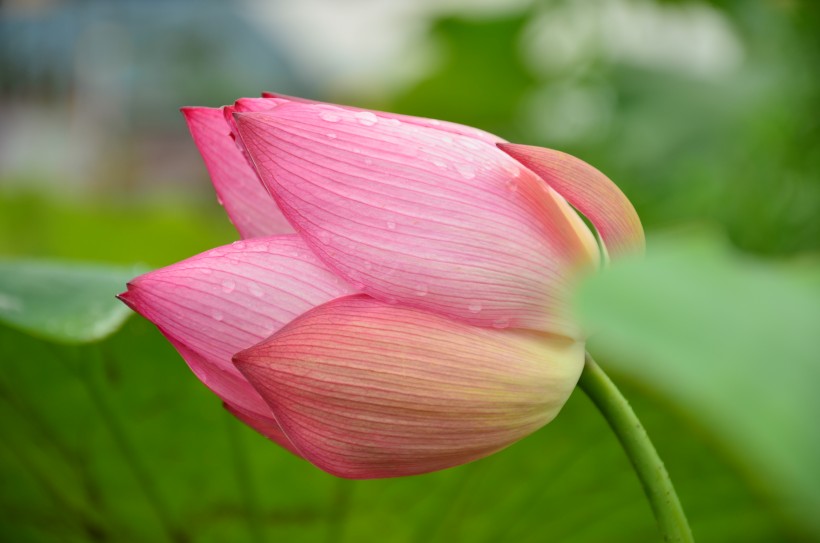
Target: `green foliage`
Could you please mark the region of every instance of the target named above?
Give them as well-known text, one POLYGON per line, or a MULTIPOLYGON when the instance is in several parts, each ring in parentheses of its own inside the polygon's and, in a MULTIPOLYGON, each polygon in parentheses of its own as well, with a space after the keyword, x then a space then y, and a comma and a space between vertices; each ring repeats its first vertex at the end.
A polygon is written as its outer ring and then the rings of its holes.
POLYGON ((737 255, 724 244, 703 234, 692 237, 683 236, 651 239, 647 258, 617 263, 611 270, 588 279, 579 296, 579 308, 588 329, 594 332, 592 347, 631 379, 657 391, 702 423, 783 508, 820 536, 820 526, 816 513, 820 506, 820 436, 814 415, 820 411, 820 398, 815 390, 820 378, 818 323, 820 318, 820 262, 815 260, 790 265, 766 263, 737 255))
MULTIPOLYGON (((582 394, 576 393, 558 418, 544 430, 492 457, 467 466, 424 476, 385 481, 339 481, 275 446, 232 418, 190 373, 174 350, 150 324, 136 317, 114 335, 95 345, 58 346, 0 325, 0 414, 7 436, 0 445, 0 515, 8 541, 173 541, 177 542, 260 541, 541 541, 545 538, 576 543, 649 541, 657 536, 652 515, 628 461, 600 415, 582 394)), ((660 358, 653 372, 651 363, 639 373, 624 371, 621 382, 665 460, 699 541, 792 541, 805 529, 802 519, 782 518, 783 495, 763 492, 744 455, 721 439, 722 428, 713 424, 714 412, 739 398, 731 386, 720 404, 713 396, 697 406, 663 379, 666 360, 655 347, 681 350, 677 363, 706 371, 697 360, 720 333, 691 329, 691 305, 707 296, 712 312, 757 283, 725 269, 725 250, 712 247, 690 259, 705 278, 685 267, 679 272, 708 287, 699 297, 687 291, 679 312, 657 314, 648 324, 626 309, 645 305, 620 303, 621 285, 590 283, 602 320, 614 297, 623 326, 648 345, 645 351, 660 358), (668 391, 672 402, 635 385, 644 385, 668 391), (720 293, 710 280, 713 276, 732 288, 720 293), (687 334, 682 349, 677 331, 687 334), (702 333, 705 343, 700 348, 696 333, 702 333)), ((664 282, 680 261, 663 256, 677 248, 659 240, 651 245, 661 264, 634 272, 650 301, 672 303, 651 287, 664 282)), ((810 268, 801 268, 795 287, 777 275, 765 285, 775 301, 809 311, 808 302, 792 299, 806 285, 817 285, 810 268)), ((803 428, 812 411, 769 411, 768 431, 806 453, 788 430, 773 428, 787 415, 794 428, 803 428)), ((72 290, 108 288, 95 277, 85 277, 91 285, 74 284, 72 290)), ((736 326, 749 326, 749 317, 736 326)))
MULTIPOLYGON (((7 328, 0 328, 0 412, 7 436, 0 445, 0 517, 5 541, 189 541, 193 542, 294 541, 486 542, 555 540, 576 543, 652 541, 657 536, 651 512, 625 456, 602 418, 584 396, 576 392, 560 416, 542 431, 496 455, 470 465, 425 476, 389 480, 345 481, 333 478, 279 448, 232 418, 186 368, 182 360, 151 325, 137 317, 104 343, 78 348, 52 346, 7 328)), ((730 462, 698 428, 637 388, 625 390, 654 439, 678 487, 699 542, 739 540, 751 542, 790 541, 789 529, 766 505, 730 462)))
POLYGON ((115 299, 115 295, 123 290, 126 282, 137 274, 137 269, 98 265, 85 265, 46 261, 14 259, 0 259, 0 321, 40 337, 59 342, 78 343, 98 340, 113 333, 129 315, 130 311, 115 299))
MULTIPOLYGON (((129 202, 85 199, 81 203, 48 198, 32 194, 0 193, 0 254, 68 259, 89 260, 126 264, 144 263, 152 267, 166 265, 238 238, 237 234, 211 196, 209 206, 200 205, 200 198, 193 202, 168 196, 159 201, 144 201, 129 202)), ((207 180, 203 177, 203 194, 208 192, 207 180)))
MULTIPOLYGON (((599 414, 582 394, 575 393, 556 421, 533 436, 488 459, 440 473, 397 480, 349 482, 337 480, 285 452, 233 419, 192 375, 170 345, 146 321, 134 317, 112 336, 127 312, 112 297, 136 271, 126 268, 74 266, 58 269, 40 262, 4 260, 0 267, 0 422, 0 539, 6 541, 172 541, 177 542, 344 541, 435 542, 558 541, 574 543, 651 541, 657 537, 651 512, 625 456, 599 414), (99 339, 94 345, 65 345, 99 339)), ((589 161, 615 180, 635 203, 648 232, 700 221, 718 226, 736 246, 755 253, 785 255, 816 250, 820 239, 820 133, 817 113, 820 102, 820 11, 815 1, 751 2, 711 1, 741 45, 741 62, 726 72, 703 77, 666 65, 648 66, 613 57, 596 41, 605 28, 594 29, 592 46, 560 69, 540 69, 522 54, 538 18, 568 23, 566 9, 595 11, 608 2, 537 2, 503 18, 450 16, 431 22, 430 42, 440 61, 424 79, 377 106, 476 125, 514 141, 559 148, 589 161)), ((629 397, 666 463, 699 543, 814 541, 818 536, 820 438, 813 420, 820 409, 816 395, 820 272, 811 256, 796 264, 767 264, 744 257, 715 240, 651 237, 647 261, 627 263, 588 283, 581 293, 580 309, 596 331, 590 349, 629 397)), ((118 199, 95 197, 76 204, 54 195, 0 193, 0 254, 162 266, 237 238, 215 203, 196 208, 209 191, 202 168, 200 188, 160 202, 121 201, 143 169, 124 161, 112 163, 118 199)), ((188 69, 181 94, 232 98, 236 84, 213 70, 198 74, 188 69)), ((667 10, 700 3, 668 0, 624 3, 667 10)), ((212 55, 191 41, 181 41, 199 61, 212 55)), ((561 51, 541 47, 535 57, 552 57, 561 51)), ((290 81, 268 85, 270 90, 299 87, 290 81)), ((174 134, 188 138, 178 115, 174 134)), ((361 97, 348 95, 344 101, 362 106, 361 97)), ((170 134, 141 134, 160 142, 170 134)))

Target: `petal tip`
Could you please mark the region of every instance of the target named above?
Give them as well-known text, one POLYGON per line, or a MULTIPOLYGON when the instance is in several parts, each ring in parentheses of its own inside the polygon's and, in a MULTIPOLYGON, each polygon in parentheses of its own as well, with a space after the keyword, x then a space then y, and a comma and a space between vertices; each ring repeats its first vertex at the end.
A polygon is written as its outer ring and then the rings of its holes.
POLYGON ((590 164, 574 156, 557 150, 521 144, 499 143, 497 147, 537 175, 548 185, 556 191, 589 220, 594 225, 602 239, 604 248, 609 255, 619 257, 628 253, 643 253, 645 245, 645 238, 640 219, 633 205, 617 185, 599 170, 590 164))
POLYGON ((120 293, 115 295, 115 297, 131 309, 137 313, 142 314, 138 306, 139 301, 138 284, 137 278, 136 278, 126 282, 126 290, 120 293))

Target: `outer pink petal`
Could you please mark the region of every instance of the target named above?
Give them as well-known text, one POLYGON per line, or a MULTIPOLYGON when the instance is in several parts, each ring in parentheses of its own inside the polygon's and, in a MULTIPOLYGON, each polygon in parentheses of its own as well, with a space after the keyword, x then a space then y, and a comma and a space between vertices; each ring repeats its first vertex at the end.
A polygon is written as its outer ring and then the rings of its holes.
POLYGON ((398 120, 408 124, 432 128, 453 134, 471 137, 492 144, 505 142, 505 140, 485 131, 456 123, 421 117, 365 109, 352 106, 331 104, 323 102, 280 94, 267 92, 262 94, 264 98, 281 100, 305 104, 314 104, 340 108, 356 112, 371 112, 382 118, 398 120))
POLYGON ((219 200, 225 208, 230 218, 243 238, 249 238, 275 234, 293 232, 292 228, 287 222, 245 158, 230 136, 231 131, 230 126, 226 123, 221 109, 197 107, 187 107, 182 109, 193 138, 205 162, 219 200))
POLYGON ((235 363, 268 402, 284 430, 305 458, 332 474, 353 479, 412 475, 451 467, 489 455, 530 434, 554 418, 573 390, 583 365, 583 344, 551 335, 483 329, 409 307, 387 305, 362 295, 338 299, 309 311, 260 344, 234 356, 235 363))
POLYGON ((620 256, 626 253, 644 251, 645 239, 640 220, 632 204, 614 183, 600 171, 583 161, 565 153, 551 149, 517 144, 499 144, 498 147, 538 175, 589 219, 598 231, 609 254, 613 256, 620 256))
POLYGON ((225 401, 241 411, 272 420, 272 416, 266 404, 231 363, 232 355, 259 342, 305 311, 334 298, 352 293, 353 289, 335 276, 317 259, 297 235, 289 235, 236 242, 231 245, 211 250, 178 263, 137 277, 119 297, 133 309, 155 324, 177 349, 200 380, 225 401))
POLYGON ((598 256, 593 236, 572 209, 540 179, 494 146, 476 139, 380 117, 370 112, 357 112, 311 104, 288 103, 267 112, 237 115, 240 134, 259 174, 290 221, 327 265, 365 292, 384 301, 396 301, 455 317, 482 327, 522 327, 570 335, 578 332, 568 316, 566 292, 578 266, 590 265, 598 256))

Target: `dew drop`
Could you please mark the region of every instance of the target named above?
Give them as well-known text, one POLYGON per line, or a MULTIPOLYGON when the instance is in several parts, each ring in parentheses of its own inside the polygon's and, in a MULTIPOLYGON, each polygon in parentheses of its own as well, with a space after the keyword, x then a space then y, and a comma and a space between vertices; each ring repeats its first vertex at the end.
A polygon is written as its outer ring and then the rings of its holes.
POLYGON ((518 189, 518 184, 515 179, 508 179, 505 183, 506 188, 511 192, 516 192, 518 189))
POLYGON ((268 321, 262 324, 263 334, 267 336, 271 335, 277 330, 278 326, 276 321, 268 321))
POLYGON ((432 162, 435 166, 436 166, 440 168, 446 168, 447 166, 446 162, 437 159, 432 162))
POLYGON ((475 168, 471 165, 467 164, 460 164, 456 166, 457 170, 461 175, 464 179, 472 179, 476 176, 475 172, 475 168))
POLYGON ((246 248, 246 244, 245 242, 240 240, 241 241, 235 241, 232 243, 232 247, 238 250, 242 250, 246 248))
POLYGON ((395 230, 396 226, 396 223, 392 221, 388 221, 386 224, 388 229, 393 230, 395 230))
POLYGON ((356 113, 355 116, 359 123, 365 126, 371 126, 375 125, 378 121, 378 117, 374 113, 365 111, 356 113))
POLYGON ((200 272, 204 275, 210 275, 214 272, 209 268, 202 268, 200 272))
POLYGON ((222 281, 221 285, 223 293, 229 294, 235 290, 236 286, 235 282, 233 280, 227 279, 222 281))
POLYGON ((336 134, 332 132, 329 132, 325 134, 327 138, 332 139, 336 139, 337 137, 337 135, 336 134))
POLYGON ((367 159, 364 159, 364 163, 368 165, 372 164, 373 160, 369 158, 365 158, 367 159))
POLYGON ((430 125, 434 126, 438 126, 442 123, 438 120, 434 119, 430 119, 429 122, 430 125))
POLYGON ((218 310, 214 310, 211 315, 213 319, 219 322, 220 322, 224 319, 224 315, 218 310))
POLYGON ((255 283, 250 283, 249 286, 249 290, 252 295, 258 298, 260 298, 264 296, 264 292, 262 288, 258 285, 255 283))
POLYGON ((492 326, 497 329, 503 329, 509 327, 509 319, 507 318, 500 318, 493 321, 492 326))
POLYGON ((426 296, 428 293, 428 289, 427 285, 423 284, 418 284, 420 285, 417 285, 415 290, 415 294, 419 296, 426 296))
POLYGON ((320 113, 320 118, 325 121, 333 123, 339 122, 341 119, 339 115, 326 111, 324 111, 320 113))
POLYGON ((520 177, 521 173, 520 169, 516 162, 512 160, 505 160, 500 164, 507 174, 509 174, 512 178, 516 178, 520 177))
POLYGON ((473 302, 469 304, 468 309, 469 311, 473 313, 477 313, 481 312, 482 308, 482 304, 478 302, 473 302))
POLYGON ((399 119, 395 119, 391 118, 392 119, 388 119, 384 120, 384 123, 391 126, 397 126, 401 125, 401 121, 399 119))

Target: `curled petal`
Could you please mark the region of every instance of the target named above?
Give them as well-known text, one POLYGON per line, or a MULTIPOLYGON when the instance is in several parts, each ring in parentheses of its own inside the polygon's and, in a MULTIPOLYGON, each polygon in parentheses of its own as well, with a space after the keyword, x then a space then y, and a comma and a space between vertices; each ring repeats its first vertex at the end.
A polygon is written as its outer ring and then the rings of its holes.
POLYGON ((222 108, 188 107, 182 110, 193 138, 202 156, 218 197, 233 223, 243 238, 248 238, 292 232, 292 228, 287 222, 245 158, 231 136, 231 128, 225 121, 222 108))
POLYGON ((418 474, 455 466, 489 455, 526 436, 550 421, 564 404, 577 382, 583 363, 583 345, 566 338, 529 332, 486 330, 410 307, 386 305, 364 295, 340 298, 309 311, 266 340, 234 356, 235 364, 268 402, 286 434, 305 458, 334 475, 351 478, 375 478, 418 474))
POLYGON ((173 265, 144 274, 131 281, 126 292, 118 296, 121 300, 156 325, 177 349, 200 380, 226 402, 239 411, 271 419, 270 409, 230 361, 232 355, 259 342, 308 309, 337 297, 351 294, 354 290, 335 276, 317 259, 297 235, 289 235, 242 241, 206 252, 173 265))
POLYGON ((642 252, 645 245, 644 233, 637 212, 621 190, 607 177, 597 169, 583 161, 570 155, 552 149, 523 145, 502 143, 497 146, 538 175, 551 187, 588 218, 598 231, 608 253, 615 257, 632 252, 642 252))
POLYGON ((377 115, 367 111, 355 111, 314 104, 286 103, 266 112, 237 115, 238 130, 260 176, 291 223, 332 269, 369 295, 384 301, 395 301, 454 317, 478 326, 527 328, 573 336, 578 332, 568 315, 567 288, 578 267, 595 265, 598 251, 591 233, 565 201, 528 170, 494 146, 480 140, 377 115))

